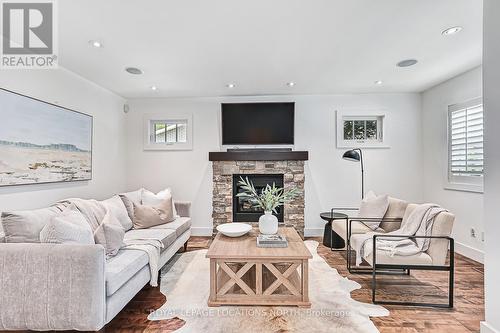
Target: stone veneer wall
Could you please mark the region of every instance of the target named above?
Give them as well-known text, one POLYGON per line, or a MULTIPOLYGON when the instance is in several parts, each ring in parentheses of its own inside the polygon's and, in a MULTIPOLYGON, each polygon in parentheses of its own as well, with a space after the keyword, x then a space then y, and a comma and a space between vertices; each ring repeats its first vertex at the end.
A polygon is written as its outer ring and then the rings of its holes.
POLYGON ((284 224, 279 224, 286 226, 293 226, 303 238, 304 232, 304 209, 305 205, 304 186, 305 175, 304 174, 304 161, 213 161, 213 214, 212 212, 214 232, 219 224, 232 222, 232 194, 233 189, 232 178, 233 174, 284 174, 284 188, 293 186, 299 189, 299 196, 290 203, 285 204, 284 209, 284 224))

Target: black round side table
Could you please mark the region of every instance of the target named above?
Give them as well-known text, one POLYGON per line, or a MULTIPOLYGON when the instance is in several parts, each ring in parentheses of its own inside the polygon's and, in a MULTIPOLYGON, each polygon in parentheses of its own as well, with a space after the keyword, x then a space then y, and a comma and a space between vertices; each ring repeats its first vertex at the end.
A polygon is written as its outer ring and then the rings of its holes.
POLYGON ((335 212, 325 212, 320 214, 320 217, 327 222, 324 229, 323 244, 331 249, 342 249, 345 247, 345 243, 344 239, 332 230, 332 222, 336 220, 343 220, 347 221, 349 215, 335 212))

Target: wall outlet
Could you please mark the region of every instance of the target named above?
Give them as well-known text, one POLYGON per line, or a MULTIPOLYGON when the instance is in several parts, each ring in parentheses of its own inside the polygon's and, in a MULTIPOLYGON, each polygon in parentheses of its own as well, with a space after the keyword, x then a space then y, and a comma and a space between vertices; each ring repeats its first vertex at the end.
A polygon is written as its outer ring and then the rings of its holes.
POLYGON ((476 238, 476 232, 474 228, 471 228, 470 231, 470 235, 472 238, 476 238))

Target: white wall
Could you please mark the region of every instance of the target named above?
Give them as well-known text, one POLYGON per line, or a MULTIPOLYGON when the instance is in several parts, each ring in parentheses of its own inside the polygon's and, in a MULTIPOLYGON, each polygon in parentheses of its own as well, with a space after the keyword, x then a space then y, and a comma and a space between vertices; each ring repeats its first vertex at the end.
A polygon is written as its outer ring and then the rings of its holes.
POLYGON ((483 262, 483 243, 481 239, 481 234, 484 229, 483 222, 483 194, 468 192, 449 190, 444 189, 447 166, 448 149, 447 144, 447 120, 448 106, 482 96, 482 68, 478 67, 425 91, 422 95, 424 166, 424 201, 437 203, 448 209, 457 216, 453 231, 453 235, 457 243, 457 251, 479 261, 483 262), (470 228, 476 229, 476 239, 470 236, 470 228))
POLYGON ((333 206, 358 205, 360 193, 360 176, 359 165, 341 159, 344 149, 335 149, 335 109, 386 109, 386 138, 392 148, 365 150, 366 188, 406 199, 419 202, 423 200, 421 128, 421 94, 377 94, 367 95, 301 96, 177 99, 130 100, 131 111, 127 116, 128 190, 144 187, 157 191, 168 186, 172 186, 176 199, 193 201, 193 225, 195 234, 210 234, 212 226, 211 212, 212 182, 211 164, 208 160, 208 151, 220 151, 219 134, 220 130, 219 123, 220 103, 231 101, 296 101, 296 150, 309 150, 311 159, 306 163, 306 210, 305 225, 307 235, 322 235, 324 223, 319 217, 319 213, 333 206), (184 112, 193 113, 194 147, 192 151, 142 151, 143 132, 142 121, 144 113, 163 113, 167 114, 184 112))
POLYGON ((28 185, 0 188, 0 211, 37 208, 49 205, 58 200, 69 197, 78 197, 102 199, 125 188, 125 122, 125 117, 122 108, 124 100, 116 95, 64 69, 56 70, 2 70, 0 76, 0 86, 6 89, 53 103, 88 114, 93 115, 93 180, 86 182, 60 183, 36 185, 28 185))
POLYGON ((500 95, 498 90, 500 86, 500 2, 496 0, 484 0, 484 48, 483 73, 485 116, 486 121, 485 136, 485 154, 486 158, 485 183, 485 230, 486 234, 485 245, 485 288, 486 322, 482 323, 481 332, 486 333, 500 332, 500 259, 500 243, 499 239, 500 233, 500 144, 500 95))

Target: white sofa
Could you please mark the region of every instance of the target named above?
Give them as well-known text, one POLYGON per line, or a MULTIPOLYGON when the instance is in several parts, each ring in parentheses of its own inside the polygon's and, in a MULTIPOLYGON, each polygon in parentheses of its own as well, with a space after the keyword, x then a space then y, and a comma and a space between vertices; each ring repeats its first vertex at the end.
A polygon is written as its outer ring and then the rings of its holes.
MULTIPOLYGON (((107 259, 102 245, 74 245, 31 243, 5 243, 3 236, 0 248, 0 330, 74 330, 97 331, 114 318, 124 307, 150 280, 149 258, 146 252, 138 250, 120 250, 116 256, 107 259)), ((154 227, 163 237, 164 248, 161 253, 160 268, 182 247, 186 246, 191 233, 190 202, 174 202, 179 216, 175 221, 154 227)))

